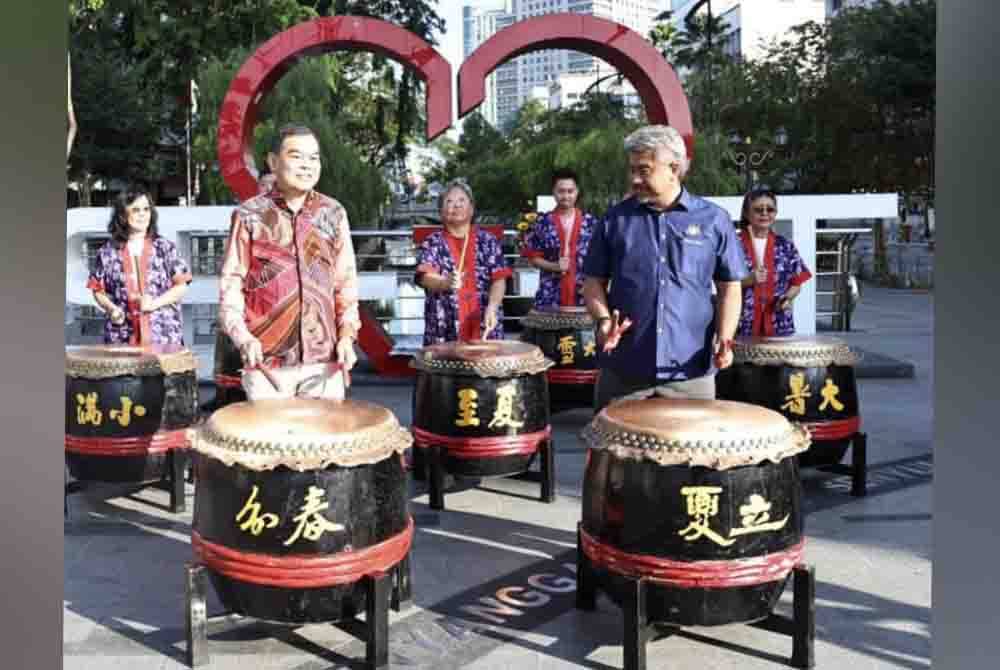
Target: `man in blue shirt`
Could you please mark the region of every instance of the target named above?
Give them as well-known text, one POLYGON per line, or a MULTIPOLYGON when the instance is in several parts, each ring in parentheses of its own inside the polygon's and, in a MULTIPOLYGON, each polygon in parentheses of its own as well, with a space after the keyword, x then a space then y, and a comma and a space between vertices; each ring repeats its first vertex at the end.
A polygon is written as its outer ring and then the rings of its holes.
POLYGON ((681 186, 689 165, 681 134, 669 126, 658 125, 639 128, 624 141, 629 157, 631 196, 610 209, 595 230, 583 268, 585 303, 595 322, 601 372, 595 393, 595 412, 614 400, 660 396, 715 399, 715 372, 732 364, 731 348, 740 315, 742 296, 740 282, 746 273, 742 250, 727 211, 689 192, 681 186), (622 331, 612 316, 632 322, 622 331), (713 301, 712 282, 718 297, 713 301))

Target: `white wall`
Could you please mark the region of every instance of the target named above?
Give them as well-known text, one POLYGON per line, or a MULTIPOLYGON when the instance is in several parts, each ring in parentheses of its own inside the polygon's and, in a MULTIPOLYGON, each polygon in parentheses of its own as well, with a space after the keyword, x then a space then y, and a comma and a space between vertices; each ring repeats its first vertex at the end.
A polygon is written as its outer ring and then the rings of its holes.
MULTIPOLYGON (((833 219, 894 218, 897 214, 897 193, 852 195, 800 195, 779 197, 778 231, 790 234, 800 254, 812 272, 816 272, 816 219, 833 219)), ((106 208, 75 208, 67 211, 67 243, 66 300, 68 304, 93 305, 93 299, 86 287, 88 273, 81 252, 81 243, 86 234, 105 233, 110 210, 106 208)), ((158 207, 160 234, 176 243, 187 233, 227 233, 233 207, 158 207)), ((360 275, 360 294, 367 299, 391 299, 399 295, 396 272, 365 272, 360 275)), ((793 309, 797 331, 804 335, 815 333, 816 312, 815 279, 805 285, 793 309)), ((214 277, 196 277, 184 299, 185 305, 218 303, 218 279, 214 277)), ((733 220, 739 220, 742 197, 709 197, 711 201, 726 209, 733 220)), ((406 313, 422 313, 422 300, 408 300, 405 309, 406 313)), ((521 294, 532 295, 536 287, 526 275, 521 294)), ((190 244, 179 243, 179 252, 190 264, 190 244)), ((186 325, 191 323, 190 315, 185 314, 186 325)), ((539 206, 550 203, 540 199, 539 206)))

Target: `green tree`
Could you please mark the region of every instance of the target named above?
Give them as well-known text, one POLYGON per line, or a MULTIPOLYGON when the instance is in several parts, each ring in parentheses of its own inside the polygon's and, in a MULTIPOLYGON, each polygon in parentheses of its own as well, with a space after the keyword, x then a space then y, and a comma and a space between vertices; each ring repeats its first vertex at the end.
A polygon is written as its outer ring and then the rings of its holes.
POLYGON ((212 2, 196 2, 192 0, 84 0, 69 2, 69 29, 78 134, 70 164, 70 178, 80 183, 83 203, 87 204, 90 185, 97 180, 141 178, 153 182, 169 176, 184 174, 184 143, 188 87, 202 63, 213 57, 225 58, 235 47, 247 48, 314 13, 293 0, 212 2))
MULTIPOLYGON (((323 167, 318 189, 336 198, 345 206, 353 227, 377 227, 380 212, 389 195, 388 186, 379 168, 366 160, 356 144, 352 142, 342 119, 329 113, 335 93, 333 85, 339 65, 335 55, 323 55, 304 60, 291 69, 276 85, 263 104, 254 133, 254 154, 259 171, 266 172, 266 155, 279 126, 292 122, 305 123, 316 133, 321 147, 323 167)), ((202 200, 208 204, 233 203, 233 196, 223 181, 216 165, 217 115, 227 88, 236 71, 249 54, 237 50, 225 61, 209 61, 199 75, 202 102, 205 112, 200 115, 195 129, 194 154, 197 161, 212 167, 206 171, 202 181, 202 200)))

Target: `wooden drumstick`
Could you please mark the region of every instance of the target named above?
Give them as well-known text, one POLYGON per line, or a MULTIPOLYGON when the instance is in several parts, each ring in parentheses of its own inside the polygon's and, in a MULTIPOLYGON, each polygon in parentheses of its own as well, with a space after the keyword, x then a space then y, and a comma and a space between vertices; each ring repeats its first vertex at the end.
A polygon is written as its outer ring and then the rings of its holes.
POLYGON ((461 278, 464 266, 464 262, 466 257, 467 248, 472 232, 471 225, 465 237, 463 244, 462 250, 460 255, 457 273, 461 278))
POLYGON ((243 368, 244 371, 251 371, 255 370, 260 371, 267 380, 278 393, 283 393, 281 385, 278 379, 270 369, 263 365, 258 365, 250 368, 243 368))
MULTIPOLYGON (((472 227, 470 226, 466 233, 458 263, 457 272, 457 276, 461 279, 462 277, 467 249, 472 233, 472 227)), ((460 339, 461 329, 460 319, 456 319, 456 341, 460 339)), ((457 305, 459 314, 461 310, 460 301, 461 303, 461 285, 457 292, 456 300, 460 304, 457 305)), ((461 280, 464 284, 464 279, 461 280)))

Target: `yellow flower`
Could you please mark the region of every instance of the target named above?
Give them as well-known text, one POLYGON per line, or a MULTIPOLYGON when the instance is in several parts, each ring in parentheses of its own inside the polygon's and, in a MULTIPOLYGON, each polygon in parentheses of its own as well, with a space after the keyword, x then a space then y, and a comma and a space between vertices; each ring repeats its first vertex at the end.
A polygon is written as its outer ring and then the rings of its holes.
POLYGON ((522 231, 522 232, 526 231, 530 228, 530 224, 525 221, 521 221, 516 225, 517 230, 522 231))
POLYGON ((528 214, 524 217, 529 223, 533 223, 537 220, 538 214, 533 212, 528 214))

